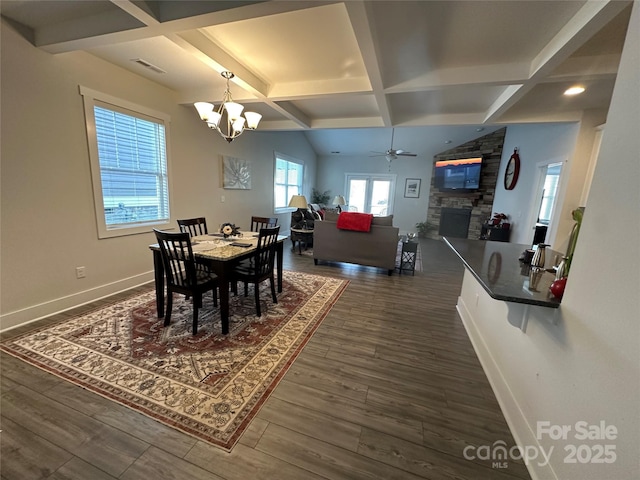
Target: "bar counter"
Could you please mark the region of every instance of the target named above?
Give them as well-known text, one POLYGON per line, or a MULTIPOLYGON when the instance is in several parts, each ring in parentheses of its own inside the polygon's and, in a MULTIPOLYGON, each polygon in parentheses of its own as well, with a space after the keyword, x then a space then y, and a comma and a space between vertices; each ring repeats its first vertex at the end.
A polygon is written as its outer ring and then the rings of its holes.
MULTIPOLYGON (((550 271, 543 272, 535 289, 530 288, 530 266, 521 262, 519 258, 523 251, 532 247, 528 245, 500 242, 443 237, 443 239, 462 261, 469 271, 492 298, 503 301, 554 308, 559 308, 560 301, 549 293, 549 287, 555 279, 555 274, 550 271)), ((545 269, 550 269, 556 255, 562 255, 547 248, 545 269)))

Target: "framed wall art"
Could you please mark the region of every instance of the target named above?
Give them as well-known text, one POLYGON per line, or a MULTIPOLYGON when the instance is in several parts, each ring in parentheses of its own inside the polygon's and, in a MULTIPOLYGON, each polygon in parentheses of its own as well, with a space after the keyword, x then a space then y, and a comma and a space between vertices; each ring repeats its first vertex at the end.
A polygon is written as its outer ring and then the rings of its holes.
POLYGON ((405 183, 405 187, 404 198, 419 198, 420 195, 421 179, 407 178, 405 183))
POLYGON ((222 156, 222 170, 223 188, 228 189, 251 189, 251 161, 229 156, 222 156))

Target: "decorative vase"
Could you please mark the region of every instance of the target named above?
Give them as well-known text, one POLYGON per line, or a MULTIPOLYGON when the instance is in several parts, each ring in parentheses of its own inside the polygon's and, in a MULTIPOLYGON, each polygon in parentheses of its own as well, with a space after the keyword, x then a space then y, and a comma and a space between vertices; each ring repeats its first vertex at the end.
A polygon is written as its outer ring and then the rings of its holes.
POLYGON ((534 254, 531 262, 531 266, 534 267, 544 268, 545 262, 545 249, 548 245, 543 243, 539 243, 537 249, 534 254))
POLYGON ((567 277, 563 277, 556 280, 550 286, 549 290, 552 295, 559 300, 561 300, 563 296, 566 287, 567 277))
POLYGON ((559 280, 566 276, 567 264, 567 257, 563 257, 561 261, 557 266, 555 280, 559 280))

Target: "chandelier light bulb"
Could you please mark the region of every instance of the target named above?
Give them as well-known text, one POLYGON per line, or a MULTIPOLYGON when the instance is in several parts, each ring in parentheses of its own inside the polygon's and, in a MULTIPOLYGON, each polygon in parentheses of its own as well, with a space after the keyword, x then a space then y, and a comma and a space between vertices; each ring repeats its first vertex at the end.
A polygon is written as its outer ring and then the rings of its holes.
POLYGON ((232 123, 239 119, 244 108, 242 105, 234 102, 224 102, 224 108, 227 112, 229 119, 232 123))
POLYGON ((251 130, 255 130, 256 129, 258 124, 262 117, 262 115, 258 113, 254 112, 247 111, 244 115, 247 123, 246 128, 251 130))
POLYGON ((208 122, 212 113, 214 109, 214 105, 210 103, 204 102, 195 102, 194 105, 203 121, 208 122))

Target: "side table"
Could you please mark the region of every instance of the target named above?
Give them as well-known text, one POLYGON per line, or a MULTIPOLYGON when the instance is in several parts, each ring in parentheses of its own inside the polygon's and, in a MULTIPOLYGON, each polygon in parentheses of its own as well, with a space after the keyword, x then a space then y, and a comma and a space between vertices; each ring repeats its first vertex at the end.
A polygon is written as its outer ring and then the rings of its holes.
POLYGON ((313 237, 314 229, 304 229, 290 228, 291 235, 290 236, 292 243, 292 250, 295 251, 296 242, 298 243, 299 253, 301 256, 302 252, 302 245, 304 242, 305 249, 313 245, 313 237))
POLYGON ((481 228, 481 233, 480 240, 489 240, 505 242, 509 242, 510 233, 510 229, 499 226, 484 224, 481 228))
POLYGON ((417 256, 418 243, 410 241, 403 241, 399 267, 398 268, 401 275, 403 271, 410 272, 415 276, 415 267, 417 256))

